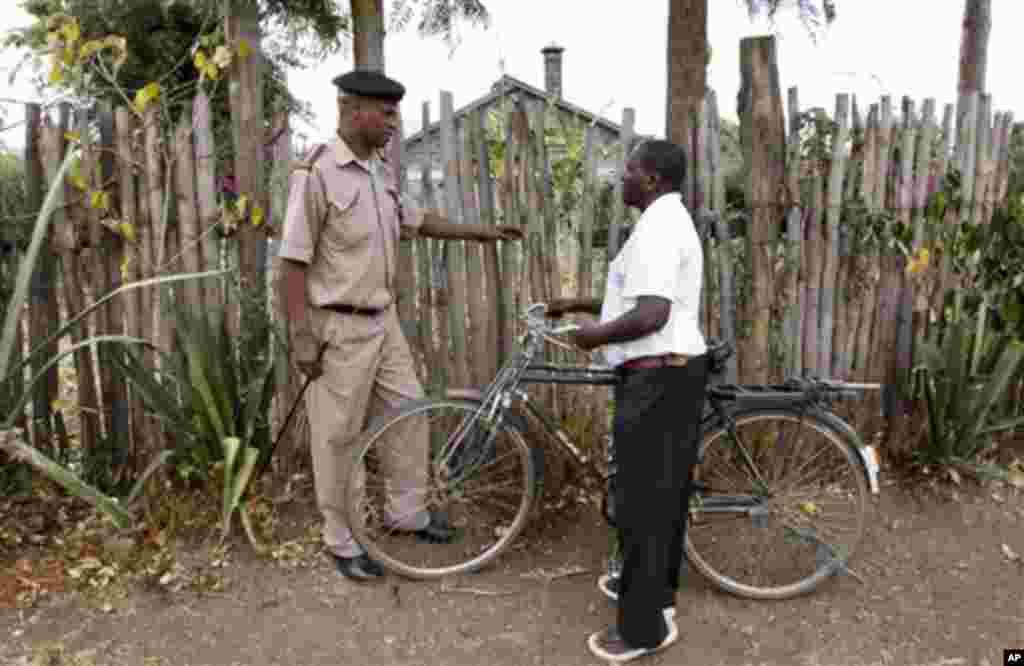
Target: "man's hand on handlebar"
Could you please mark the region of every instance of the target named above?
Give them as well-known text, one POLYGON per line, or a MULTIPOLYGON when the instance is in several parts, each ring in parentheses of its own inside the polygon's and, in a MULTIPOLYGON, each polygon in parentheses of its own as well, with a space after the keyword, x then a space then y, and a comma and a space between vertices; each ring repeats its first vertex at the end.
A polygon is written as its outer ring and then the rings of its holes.
POLYGON ((591 325, 582 325, 570 334, 569 338, 572 344, 580 348, 588 351, 594 349, 602 344, 602 338, 596 334, 599 325, 589 324, 591 325))

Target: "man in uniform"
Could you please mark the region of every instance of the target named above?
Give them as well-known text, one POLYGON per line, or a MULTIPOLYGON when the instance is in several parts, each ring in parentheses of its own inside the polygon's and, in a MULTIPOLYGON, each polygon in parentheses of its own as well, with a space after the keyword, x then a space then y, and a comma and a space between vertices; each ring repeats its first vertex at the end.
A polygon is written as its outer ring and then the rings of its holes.
POLYGON ((702 250, 694 225, 681 199, 680 188, 685 175, 685 152, 668 141, 650 141, 639 145, 627 161, 623 179, 623 203, 643 211, 631 235, 610 265, 600 324, 586 325, 573 334, 575 343, 586 350, 606 345, 605 358, 620 374, 615 393, 613 436, 617 469, 614 501, 616 525, 620 532, 623 560, 621 575, 602 587, 603 592, 618 602, 617 625, 589 637, 589 647, 598 658, 623 663, 666 647, 677 639, 674 607, 683 550, 691 471, 696 460, 698 429, 708 372, 705 343, 698 318, 702 271, 702 250))
MULTIPOLYGON (((338 89, 338 134, 329 144, 317 146, 293 173, 280 250, 282 299, 290 325, 292 351, 299 369, 312 379, 306 394, 317 501, 324 520, 323 539, 341 574, 355 581, 381 578, 383 570, 352 537, 344 513, 344 488, 353 456, 350 444, 374 416, 423 395, 408 345, 401 331, 394 301, 398 241, 419 234, 436 238, 508 240, 522 238, 518 228, 448 223, 435 213, 423 213, 399 195, 396 167, 389 163, 384 150, 390 140, 400 140, 398 104, 405 92, 401 84, 376 72, 354 71, 333 79, 338 89)), ((395 491, 388 504, 395 527, 429 541, 442 542, 452 539, 451 530, 435 521, 423 503, 428 451, 426 423, 413 423, 400 439, 406 448, 389 463, 395 491)))

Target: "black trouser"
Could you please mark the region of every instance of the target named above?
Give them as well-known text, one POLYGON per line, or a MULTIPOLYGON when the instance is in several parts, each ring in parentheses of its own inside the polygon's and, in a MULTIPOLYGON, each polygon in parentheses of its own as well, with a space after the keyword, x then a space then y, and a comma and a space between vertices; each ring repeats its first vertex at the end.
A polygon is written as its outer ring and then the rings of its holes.
POLYGON ((687 366, 623 371, 621 381, 615 388, 614 438, 617 469, 615 495, 616 521, 620 534, 624 559, 618 599, 618 630, 625 642, 632 647, 655 647, 665 639, 667 630, 661 609, 674 604, 683 554, 691 472, 697 456, 699 424, 703 408, 708 371, 706 355, 691 359, 687 366))

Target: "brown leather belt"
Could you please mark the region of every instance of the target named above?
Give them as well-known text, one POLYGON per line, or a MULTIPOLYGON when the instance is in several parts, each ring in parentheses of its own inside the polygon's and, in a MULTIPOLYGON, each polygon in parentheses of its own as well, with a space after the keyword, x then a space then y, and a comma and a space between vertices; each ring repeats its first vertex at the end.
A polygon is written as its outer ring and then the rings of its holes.
POLYGON ((648 356, 632 359, 623 363, 617 367, 621 370, 628 370, 649 369, 669 367, 685 367, 692 357, 687 355, 674 353, 655 356, 648 356))
POLYGON ((322 308, 338 313, 343 314, 369 316, 374 316, 378 315, 384 311, 383 309, 378 309, 360 308, 349 305, 326 305, 322 308))

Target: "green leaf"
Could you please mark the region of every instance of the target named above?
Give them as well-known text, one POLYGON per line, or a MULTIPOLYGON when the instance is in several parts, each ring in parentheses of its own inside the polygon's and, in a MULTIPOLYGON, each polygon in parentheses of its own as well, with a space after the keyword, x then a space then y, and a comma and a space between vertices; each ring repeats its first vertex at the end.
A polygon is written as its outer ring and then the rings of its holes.
POLYGON ((1011 381, 1016 375, 1024 355, 1024 342, 1014 341, 1004 350, 995 366, 993 374, 983 387, 974 405, 975 420, 970 430, 970 435, 978 437, 985 427, 993 407, 1005 396, 1011 381))
POLYGON ((17 370, 22 364, 11 370, 9 366, 15 340, 15 333, 27 297, 29 284, 38 257, 46 237, 51 218, 63 190, 64 177, 78 152, 77 147, 69 146, 63 162, 52 184, 36 220, 28 249, 20 264, 15 286, 7 306, 0 344, 0 378, 6 381, 9 376, 9 371, 17 370))

